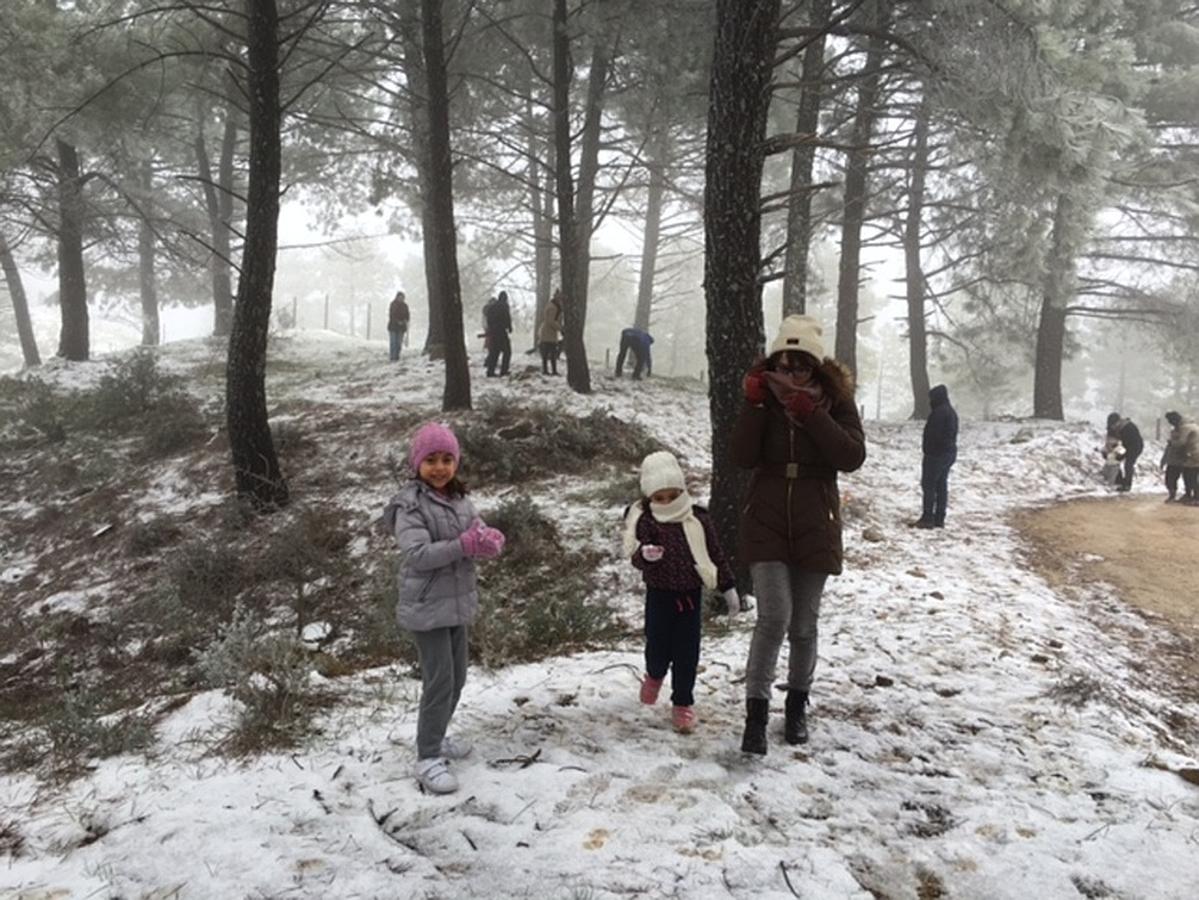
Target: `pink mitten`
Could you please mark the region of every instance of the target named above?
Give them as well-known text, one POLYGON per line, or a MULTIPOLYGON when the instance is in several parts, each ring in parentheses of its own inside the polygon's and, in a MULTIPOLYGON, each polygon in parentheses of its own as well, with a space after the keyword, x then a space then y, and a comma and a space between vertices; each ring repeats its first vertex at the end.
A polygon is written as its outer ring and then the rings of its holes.
POLYGON ((661 560, 664 554, 664 548, 658 545, 646 544, 641 545, 641 555, 646 562, 656 562, 661 560))
POLYGON ((481 532, 483 543, 481 557, 489 559, 499 556, 505 546, 506 540, 505 536, 499 529, 487 526, 483 526, 481 532))
POLYGON ((484 531, 485 527, 480 519, 475 519, 470 526, 459 538, 465 555, 470 558, 478 558, 483 556, 486 542, 484 531))

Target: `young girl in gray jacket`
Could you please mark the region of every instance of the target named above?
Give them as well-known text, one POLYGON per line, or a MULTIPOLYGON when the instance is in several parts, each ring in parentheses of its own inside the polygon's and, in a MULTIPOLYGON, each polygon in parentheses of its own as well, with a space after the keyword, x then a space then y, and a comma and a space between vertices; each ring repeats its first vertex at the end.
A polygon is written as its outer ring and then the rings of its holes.
POLYGON ((408 458, 415 477, 390 500, 384 511, 384 522, 395 537, 401 556, 396 617, 400 626, 411 632, 418 651, 423 680, 417 729, 416 779, 423 788, 438 794, 454 792, 459 786, 448 762, 466 757, 472 751, 469 742, 446 733, 464 685, 467 671, 469 627, 478 609, 475 560, 495 558, 502 551, 505 539, 500 531, 485 524, 466 495, 466 487, 457 477, 460 454, 459 444, 451 429, 439 423, 427 423, 414 434, 408 458))

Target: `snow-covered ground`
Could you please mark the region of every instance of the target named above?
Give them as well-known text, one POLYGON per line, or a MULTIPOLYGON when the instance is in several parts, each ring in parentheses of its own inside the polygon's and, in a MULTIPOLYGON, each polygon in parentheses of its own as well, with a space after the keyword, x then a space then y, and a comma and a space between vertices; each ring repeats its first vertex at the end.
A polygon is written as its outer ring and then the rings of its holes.
MULTIPOLYGON (((209 752, 232 712, 220 692, 201 693, 161 723, 153 756, 110 759, 67 787, 50 787, 25 774, 0 775, 0 821, 17 825, 25 845, 0 868, 0 895, 23 897, 556 897, 923 898, 1191 898, 1199 881, 1199 789, 1172 771, 1197 765, 1170 723, 1199 719, 1199 702, 1178 703, 1145 682, 1123 631, 1156 629, 1101 588, 1079 587, 1066 598, 1029 569, 1007 514, 1019 508, 1097 492, 1098 431, 1083 425, 964 422, 959 463, 952 472, 949 529, 925 533, 903 525, 918 512, 919 424, 869 424, 869 461, 843 482, 848 565, 825 593, 810 745, 795 749, 782 744, 777 708, 767 758, 747 759, 738 750, 743 708, 742 678, 753 618, 711 625, 704 639, 694 735, 672 733, 667 702, 650 709, 636 703, 642 648, 636 644, 490 672, 473 669, 453 727, 476 745, 472 758, 454 765, 463 789, 447 798, 422 795, 410 777, 418 686, 406 673, 381 668, 335 682, 343 696, 304 751, 234 762, 209 752)), ((476 400, 497 392, 558 402, 578 414, 600 406, 644 425, 680 453, 702 486, 710 461, 706 394, 700 386, 654 380, 638 384, 596 373, 593 396, 572 395, 561 378, 475 379, 476 400)), ((427 362, 381 363, 384 347, 309 333, 277 349, 326 373, 303 390, 313 402, 435 406, 441 384, 427 362), (357 379, 372 386, 369 395, 347 387, 357 379)), ((605 536, 618 574, 616 604, 632 618, 641 603, 636 572, 617 562, 616 510, 572 505, 558 481, 534 487, 535 497, 578 542, 605 536)), ((361 486, 365 520, 388 492, 361 486)), ((173 365, 200 362, 209 351, 199 342, 173 365)), ((159 482, 155 503, 185 502, 159 482)), ((364 433, 365 453, 394 450, 364 433)))

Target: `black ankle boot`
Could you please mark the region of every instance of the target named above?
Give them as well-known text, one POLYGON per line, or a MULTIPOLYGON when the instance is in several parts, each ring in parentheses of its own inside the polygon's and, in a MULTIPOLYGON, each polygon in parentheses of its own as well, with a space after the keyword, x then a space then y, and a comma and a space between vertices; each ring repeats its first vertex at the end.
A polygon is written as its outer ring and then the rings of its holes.
POLYGON ((769 701, 765 699, 749 698, 746 702, 746 719, 741 748, 742 752, 763 755, 767 753, 766 731, 769 713, 769 701))
POLYGON ((808 702, 808 693, 794 690, 788 690, 785 705, 785 716, 784 737, 788 744, 795 745, 807 743, 809 737, 806 722, 806 706, 808 702))

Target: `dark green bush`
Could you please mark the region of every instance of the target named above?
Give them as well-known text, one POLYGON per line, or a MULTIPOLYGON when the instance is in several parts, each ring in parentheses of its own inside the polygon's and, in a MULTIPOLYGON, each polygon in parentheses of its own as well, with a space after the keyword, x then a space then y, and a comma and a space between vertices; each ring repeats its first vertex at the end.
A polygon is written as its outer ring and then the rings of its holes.
POLYGON ((221 635, 201 656, 201 666, 210 685, 225 689, 240 705, 237 723, 226 745, 234 753, 249 753, 294 745, 308 729, 312 715, 325 698, 310 685, 314 669, 310 653, 294 636, 267 632, 263 624, 248 617, 240 616, 222 630, 221 635))
POLYGON ((482 564, 480 571, 480 611, 471 635, 473 653, 482 664, 492 666, 538 659, 609 641, 618 635, 612 608, 595 596, 594 572, 602 557, 599 552, 568 550, 562 545, 557 528, 526 495, 517 495, 486 516, 488 523, 504 531, 507 539, 504 555, 495 561, 482 564))
POLYGON ((622 421, 605 410, 596 410, 580 418, 558 407, 544 406, 520 407, 508 400, 486 398, 471 417, 454 425, 463 448, 464 472, 467 481, 521 483, 545 477, 587 471, 604 462, 632 465, 660 446, 641 427, 622 421))
POLYGON ((63 399, 55 394, 51 386, 37 378, 16 378, 0 376, 0 420, 7 423, 0 434, 0 446, 17 447, 26 446, 44 441, 55 443, 63 441, 67 435, 67 423, 69 411, 63 399))

